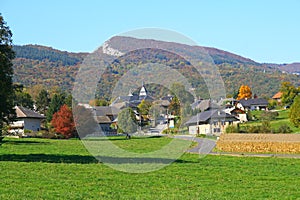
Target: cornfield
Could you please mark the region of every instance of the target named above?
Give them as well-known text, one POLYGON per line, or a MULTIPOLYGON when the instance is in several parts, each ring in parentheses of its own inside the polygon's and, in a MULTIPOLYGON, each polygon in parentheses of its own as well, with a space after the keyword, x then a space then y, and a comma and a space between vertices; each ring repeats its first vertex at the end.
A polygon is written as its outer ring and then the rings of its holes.
POLYGON ((217 149, 228 152, 247 152, 268 153, 300 153, 300 134, 222 134, 217 142, 217 149))

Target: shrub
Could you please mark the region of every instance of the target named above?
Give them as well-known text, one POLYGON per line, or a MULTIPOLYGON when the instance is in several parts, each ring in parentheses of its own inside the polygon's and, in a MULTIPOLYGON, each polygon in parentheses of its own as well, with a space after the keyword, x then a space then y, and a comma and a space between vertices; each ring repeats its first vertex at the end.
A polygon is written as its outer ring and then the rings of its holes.
POLYGON ((53 139, 57 139, 58 137, 55 133, 44 130, 36 132, 32 132, 26 135, 29 137, 36 138, 40 138, 53 139))
POLYGON ((262 121, 262 126, 260 126, 260 133, 271 133, 271 126, 269 121, 264 121, 266 120, 262 121))
POLYGON ((269 100, 268 108, 269 110, 274 109, 277 105, 278 107, 278 102, 276 100, 270 99, 272 100, 269 100))
POLYGON ((228 133, 239 133, 240 131, 238 126, 233 125, 229 125, 228 127, 227 125, 225 132, 228 133))
POLYGON ((277 116, 278 118, 279 114, 280 113, 276 112, 265 111, 261 113, 260 118, 263 120, 268 120, 268 121, 276 119, 277 116))
POLYGON ((282 125, 278 128, 278 133, 291 133, 292 131, 290 127, 288 125, 284 124, 282 125))
POLYGON ((33 131, 32 130, 24 129, 24 134, 32 133, 33 131))
POLYGON ((257 126, 253 125, 255 126, 247 126, 246 128, 246 132, 249 133, 260 133, 261 127, 262 126, 257 126))
POLYGON ((178 132, 178 128, 171 128, 163 130, 163 132, 161 133, 166 134, 177 134, 178 132))

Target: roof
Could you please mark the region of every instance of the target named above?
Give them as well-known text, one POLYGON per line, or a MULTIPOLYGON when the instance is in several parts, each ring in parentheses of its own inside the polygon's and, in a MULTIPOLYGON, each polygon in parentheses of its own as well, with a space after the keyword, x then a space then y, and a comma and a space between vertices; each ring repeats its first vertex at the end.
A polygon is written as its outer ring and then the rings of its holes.
POLYGON ((113 115, 117 115, 121 110, 119 108, 112 106, 96 106, 94 107, 93 107, 96 116, 102 116, 113 115))
POLYGON ((253 98, 249 99, 242 99, 238 101, 245 107, 249 107, 257 105, 263 106, 267 106, 268 105, 268 101, 266 99, 260 98, 256 98, 252 99, 253 98))
POLYGON ((107 116, 96 116, 94 117, 96 121, 96 122, 101 124, 110 123, 112 122, 110 118, 107 116))
POLYGON ((143 85, 140 90, 139 95, 140 96, 147 96, 147 90, 144 85, 143 85))
POLYGON ((281 98, 283 93, 281 92, 279 92, 275 94, 272 98, 273 99, 280 99, 281 98))
POLYGON ((163 97, 162 96, 161 100, 166 100, 170 102, 174 97, 173 95, 168 95, 163 97))
POLYGON ((209 110, 196 114, 198 115, 193 116, 185 123, 186 125, 191 124, 204 123, 208 123, 208 121, 212 119, 212 120, 217 119, 224 119, 226 121, 231 120, 233 121, 238 120, 233 116, 231 115, 226 113, 223 111, 216 109, 212 109, 214 110, 209 110))
POLYGON ((202 100, 199 104, 195 106, 196 109, 200 109, 202 112, 210 109, 215 109, 220 107, 216 104, 212 102, 210 101, 212 100, 202 100))
POLYGON ((30 118, 43 119, 46 117, 34 111, 24 107, 20 106, 16 106, 15 108, 16 110, 17 118, 30 118))

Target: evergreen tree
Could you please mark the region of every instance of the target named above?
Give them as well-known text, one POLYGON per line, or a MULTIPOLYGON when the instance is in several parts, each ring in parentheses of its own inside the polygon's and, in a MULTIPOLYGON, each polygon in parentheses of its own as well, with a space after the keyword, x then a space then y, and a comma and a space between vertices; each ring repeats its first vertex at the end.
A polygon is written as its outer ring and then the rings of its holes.
POLYGON ((14 98, 15 103, 13 104, 17 105, 22 106, 26 108, 33 109, 33 106, 34 102, 30 94, 24 91, 16 91, 15 94, 15 100, 14 98))
POLYGON ((130 133, 129 134, 133 133, 137 131, 137 125, 135 115, 133 109, 129 107, 122 110, 118 115, 118 127, 126 133, 130 133))
POLYGON ((13 76, 12 59, 14 59, 15 55, 14 51, 12 49, 12 33, 0 13, 0 134, 1 136, 4 124, 10 121, 14 118, 15 114, 14 105, 13 106, 14 91, 12 78, 13 76))
POLYGON ((54 94, 54 95, 51 100, 49 106, 48 110, 47 111, 46 118, 49 123, 52 120, 53 114, 57 112, 60 108, 61 106, 65 104, 65 96, 62 92, 61 94, 54 94))
POLYGON ((170 103, 168 107, 169 113, 170 114, 178 116, 180 116, 181 112, 181 105, 179 100, 176 96, 174 97, 173 97, 171 102, 170 103))
POLYGON ((48 108, 50 101, 48 92, 44 89, 42 89, 38 95, 36 101, 36 105, 37 109, 41 114, 45 114, 48 108))

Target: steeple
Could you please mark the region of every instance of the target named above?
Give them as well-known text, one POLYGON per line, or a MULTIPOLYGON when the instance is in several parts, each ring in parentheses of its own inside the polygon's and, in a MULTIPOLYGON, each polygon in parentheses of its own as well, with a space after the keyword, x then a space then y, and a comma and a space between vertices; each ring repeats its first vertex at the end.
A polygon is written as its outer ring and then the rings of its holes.
POLYGON ((139 96, 147 96, 147 91, 144 85, 144 83, 142 83, 142 86, 140 90, 139 96))

